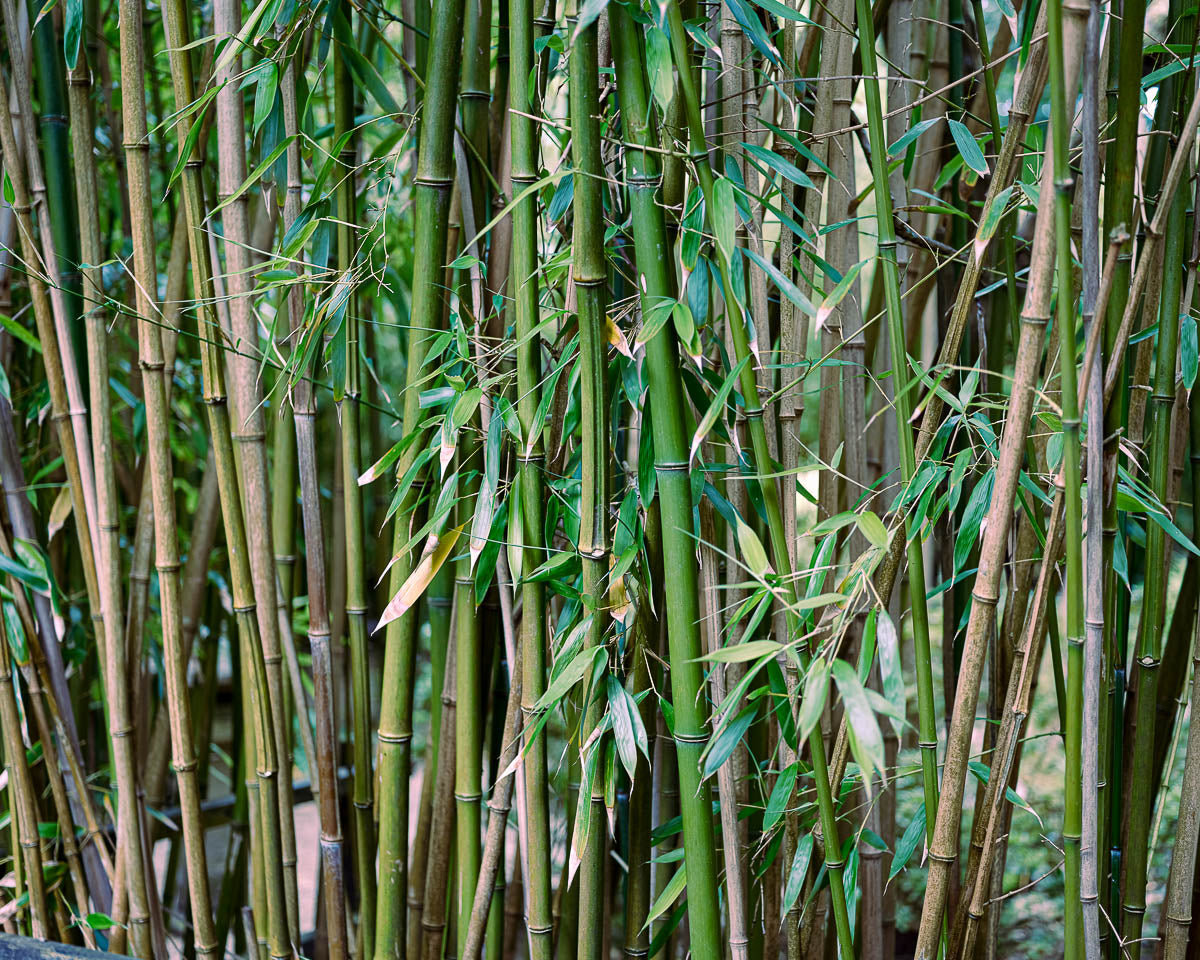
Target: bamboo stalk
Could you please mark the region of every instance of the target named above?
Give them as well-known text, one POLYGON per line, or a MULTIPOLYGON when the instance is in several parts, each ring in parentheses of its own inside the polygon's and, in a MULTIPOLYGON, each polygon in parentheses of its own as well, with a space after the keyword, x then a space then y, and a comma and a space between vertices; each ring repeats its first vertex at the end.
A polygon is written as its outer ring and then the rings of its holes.
POLYGON ((38 831, 38 819, 35 796, 20 730, 20 719, 13 687, 13 676, 7 627, 0 616, 0 719, 2 723, 6 766, 14 798, 10 805, 10 812, 19 841, 20 853, 28 883, 28 892, 32 936, 37 939, 46 939, 50 932, 43 867, 41 842, 38 831))
MULTIPOLYGON (((256 770, 259 792, 260 843, 267 877, 268 917, 256 919, 256 927, 267 926, 271 957, 280 958, 291 955, 287 918, 278 793, 278 758, 265 650, 259 633, 246 527, 237 479, 221 349, 218 340, 222 331, 214 311, 212 262, 204 224, 206 213, 200 174, 199 146, 188 137, 194 118, 181 116, 176 125, 180 148, 193 150, 180 176, 189 230, 194 293, 198 304, 197 329, 201 347, 203 391, 213 449, 230 566, 233 603, 242 655, 250 672, 256 770)), ((183 0, 173 0, 164 7, 164 24, 170 56, 175 103, 179 108, 191 102, 194 95, 193 69, 186 53, 189 31, 183 0)), ((191 894, 198 955, 206 955, 220 948, 214 941, 211 904, 205 879, 198 887, 190 875, 189 890, 191 894)), ((187 844, 189 874, 204 867, 204 851, 198 843, 187 844)), ((176 767, 186 766, 194 774, 194 755, 181 764, 177 759, 176 767)), ((190 755, 193 744, 180 742, 190 755)), ((181 650, 178 670, 183 669, 181 650)), ((156 501, 156 525, 160 511, 156 501)))
MULTIPOLYGON (((462 36, 463 0, 439 0, 433 31, 423 106, 418 165, 415 181, 413 302, 410 311, 403 425, 407 434, 416 431, 416 438, 399 460, 396 477, 404 477, 424 443, 419 393, 426 373, 422 362, 431 334, 442 325, 442 268, 445 256, 453 177, 453 122, 459 75, 457 58, 462 36)), ((408 789, 412 727, 412 706, 416 621, 415 609, 387 624, 383 687, 395 693, 381 704, 379 732, 380 751, 379 840, 380 886, 375 939, 377 960, 398 958, 407 940, 405 899, 408 891, 408 789)), ((392 553, 400 552, 392 566, 389 585, 390 596, 398 592, 416 564, 411 552, 401 550, 420 524, 419 478, 397 510, 392 553)), ((418 63, 422 45, 418 37, 418 63)))
MULTIPOLYGON (((245 139, 244 95, 237 80, 243 64, 239 49, 221 54, 213 80, 220 85, 215 99, 218 146, 218 192, 224 236, 225 269, 222 279, 225 285, 232 340, 225 354, 231 391, 233 434, 237 454, 256 611, 266 670, 276 754, 281 761, 290 756, 289 741, 290 722, 286 720, 281 643, 277 609, 275 553, 271 517, 272 502, 266 452, 258 325, 250 300, 251 262, 247 191, 237 192, 247 174, 245 139)), ((291 794, 291 764, 285 766, 278 786, 279 812, 288 930, 292 941, 300 939, 296 867, 296 843, 291 794)), ((213 5, 214 35, 233 44, 242 24, 240 0, 221 0, 213 5)))
MULTIPOLYGON (((609 409, 606 379, 607 337, 604 330, 608 273, 604 250, 603 161, 601 157, 598 40, 598 20, 577 27, 571 3, 566 21, 573 34, 569 81, 574 179, 573 206, 573 280, 578 312, 582 431, 581 437, 582 477, 579 540, 583 577, 584 615, 592 618, 584 639, 585 648, 603 648, 608 628, 607 586, 610 558, 608 525, 610 450, 608 431, 609 409)), ((590 796, 581 795, 568 859, 579 863, 578 960, 601 960, 605 919, 603 893, 606 839, 604 782, 597 754, 589 759, 581 756, 582 763, 591 765, 590 796)), ((605 711, 601 691, 595 689, 586 703, 579 738, 581 752, 590 741, 595 752, 602 742, 594 735, 605 711)))
MULTIPOLYGON (((134 727, 131 715, 123 619, 119 507, 114 468, 111 397, 108 387, 109 357, 104 294, 99 266, 88 266, 83 273, 93 453, 96 470, 100 570, 99 575, 103 626, 109 733, 117 783, 117 844, 125 861, 129 913, 120 920, 127 921, 131 948, 138 957, 150 957, 149 907, 141 841, 140 813, 136 798, 139 788, 132 738, 134 727)), ((69 77, 69 105, 75 161, 73 166, 80 232, 80 250, 84 264, 97 265, 103 261, 98 219, 97 179, 93 155, 93 121, 90 99, 91 81, 85 53, 81 48, 69 77)), ((57 803, 62 783, 61 773, 47 761, 57 803)))
MULTIPOLYGON (((348 955, 343 841, 337 778, 337 734, 324 539, 316 433, 317 406, 315 393, 307 371, 301 371, 293 392, 293 418, 301 500, 301 515, 305 538, 305 557, 309 620, 308 637, 311 648, 316 751, 309 761, 315 763, 319 789, 318 812, 320 827, 321 869, 321 890, 325 915, 325 937, 329 960, 345 960, 348 955)), ((287 179, 283 216, 285 235, 300 215, 303 191, 297 97, 297 57, 291 58, 285 67, 282 90, 285 135, 291 138, 286 151, 287 179)), ((299 329, 304 312, 303 287, 296 283, 288 290, 287 309, 293 332, 299 329)))
MULTIPOLYGON (((1040 207, 1031 260, 1032 270, 1024 307, 1009 405, 988 515, 980 549, 979 567, 972 590, 973 601, 961 661, 962 665, 950 724, 938 816, 932 821, 929 876, 916 954, 921 959, 936 954, 948 892, 949 874, 957 860, 961 804, 975 712, 987 642, 993 624, 1004 555, 1012 514, 1012 504, 1023 458, 1036 376, 1052 291, 1054 206, 1053 142, 1048 142, 1040 195, 1040 207)), ((1064 27, 1063 53, 1066 60, 1063 70, 1064 83, 1075 83, 1079 66, 1081 25, 1072 17, 1064 27)))

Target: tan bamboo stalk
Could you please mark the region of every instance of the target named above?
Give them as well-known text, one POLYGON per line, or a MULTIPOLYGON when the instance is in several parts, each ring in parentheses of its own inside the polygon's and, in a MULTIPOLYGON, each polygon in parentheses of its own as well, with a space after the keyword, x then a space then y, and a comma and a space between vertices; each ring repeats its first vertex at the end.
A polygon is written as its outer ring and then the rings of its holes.
MULTIPOLYGON (((337 782, 337 732, 332 661, 318 455, 316 440, 317 399, 307 371, 302 371, 293 391, 296 450, 301 496, 301 515, 305 536, 305 553, 309 614, 309 640, 311 649, 316 748, 309 759, 316 767, 321 856, 321 889, 324 907, 326 946, 329 960, 346 960, 348 954, 344 868, 344 850, 337 782)), ((281 87, 285 135, 292 138, 286 150, 287 181, 283 213, 284 232, 291 228, 301 211, 303 190, 297 98, 297 57, 288 60, 281 87)), ((304 311, 304 287, 298 282, 288 289, 287 308, 292 334, 300 330, 304 311)))
MULTIPOLYGON (((246 190, 230 201, 246 177, 244 93, 240 86, 241 50, 237 45, 221 55, 213 82, 217 83, 216 120, 218 143, 218 186, 225 240, 225 286, 233 340, 225 353, 231 394, 234 435, 238 458, 257 617, 267 677, 276 754, 281 761, 289 755, 289 723, 285 707, 282 655, 277 610, 276 572, 271 517, 271 498, 265 438, 266 429, 261 381, 258 325, 250 300, 249 197, 246 190)), ((293 942, 300 940, 291 769, 288 765, 278 784, 279 817, 288 927, 293 942)), ((215 35, 235 45, 241 25, 241 0, 218 0, 213 9, 215 35)))
MULTIPOLYGON (((15 664, 26 684, 29 694, 25 702, 32 711, 38 738, 41 742, 44 756, 44 768, 49 782, 62 842, 78 910, 81 916, 87 908, 89 894, 75 833, 76 829, 58 754, 44 700, 45 694, 37 671, 33 666, 31 658, 15 664)), ((23 588, 14 577, 8 577, 8 584, 25 636, 35 636, 36 625, 23 588)), ((79 929, 88 947, 95 947, 95 937, 89 926, 84 923, 79 929)), ((13 556, 10 545, 0 525, 0 552, 7 556, 13 556)))
MULTIPOLYGON (((962 652, 960 673, 948 735, 939 812, 930 832, 929 873, 916 951, 918 959, 932 958, 937 952, 951 871, 957 863, 963 792, 982 671, 993 626, 1012 515, 1012 505, 1024 455, 1035 384, 1052 295, 1055 186, 1052 173, 1052 144, 1048 142, 1039 197, 1039 211, 1008 411, 1005 422, 989 512, 982 539, 978 571, 972 591, 973 601, 962 652)), ((1068 90, 1076 89, 1084 28, 1079 17, 1070 16, 1064 26, 1063 46, 1068 90)))
MULTIPOLYGON (((140 654, 148 604, 150 575, 154 545, 153 497, 150 484, 143 483, 140 491, 130 570, 125 632, 130 657, 140 654)), ((166 277, 165 298, 158 306, 164 365, 165 396, 169 404, 174 384, 174 370, 178 336, 178 318, 185 294, 188 261, 187 224, 182 208, 175 215, 166 277)))
POLYGON ((26 759, 13 683, 8 633, 4 618, 0 616, 0 722, 3 726, 4 752, 13 799, 10 805, 10 815, 15 823, 28 885, 32 935, 37 939, 46 939, 50 932, 43 867, 43 862, 34 789, 26 759))
MULTIPOLYGON (((1044 12, 1040 12, 1034 31, 1035 40, 1030 46, 1030 54, 1009 114, 1009 120, 1000 154, 995 161, 984 204, 985 210, 1012 181, 1016 161, 1023 147, 1026 127, 1041 97, 1047 78, 1047 63, 1044 12)), ((973 311, 974 295, 982 274, 982 260, 975 255, 972 243, 949 323, 937 357, 937 367, 942 368, 957 363, 963 335, 973 311)), ((926 398, 915 450, 918 462, 927 455, 942 419, 946 404, 935 391, 926 398)), ((875 577, 876 591, 885 599, 890 597, 904 553, 904 539, 896 536, 875 577)), ((913 309, 911 300, 906 307, 913 309)))
MULTIPOLYGON (((158 570, 167 694, 172 732, 172 750, 178 786, 197 954, 201 957, 215 956, 219 949, 214 939, 203 831, 200 819, 200 792, 185 669, 187 652, 183 646, 178 571, 179 567, 169 429, 170 414, 162 372, 164 366, 162 344, 154 319, 156 282, 153 225, 150 203, 149 145, 144 98, 133 96, 123 99, 126 160, 130 181, 130 208, 133 219, 135 296, 137 305, 140 363, 143 373, 143 393, 146 406, 150 483, 152 487, 156 562, 158 570)), ((132 0, 120 4, 122 87, 131 91, 146 87, 142 42, 142 7, 132 0)))
MULTIPOLYGON (((994 740, 990 777, 975 817, 967 873, 970 895, 962 898, 952 936, 951 950, 971 955, 979 923, 988 907, 990 862, 999 859, 998 841, 1003 829, 1006 787, 1015 768, 1021 747, 1021 729, 1029 713, 1031 696, 1045 635, 1047 617, 1057 591, 1057 560, 1061 553, 1063 534, 1063 497, 1060 473, 1047 527, 1043 561, 1027 618, 1014 650, 1000 726, 994 740)), ((1097 316, 1102 315, 1112 289, 1122 237, 1117 235, 1110 242, 1100 289, 1096 300, 1097 316)), ((1079 395, 1085 397, 1092 378, 1093 362, 1099 347, 1101 329, 1090 331, 1079 395)))
POLYGON ((138 783, 133 741, 134 727, 130 701, 122 603, 119 503, 115 477, 108 368, 109 364, 107 318, 100 266, 104 259, 99 236, 97 180, 93 152, 93 122, 90 98, 91 82, 85 51, 81 48, 69 77, 69 104, 74 155, 75 188, 81 232, 80 251, 84 263, 83 282, 88 349, 93 451, 97 486, 99 581, 105 637, 105 671, 111 747, 117 782, 117 845, 124 859, 129 913, 118 920, 127 923, 130 948, 138 957, 150 957, 149 912, 137 799, 138 783))
MULTIPOLYGON (((189 226, 194 293, 199 309, 197 321, 201 350, 204 392, 222 507, 236 614, 244 664, 253 682, 255 749, 259 786, 264 868, 268 874, 268 915, 270 950, 273 957, 285 957, 291 954, 285 903, 278 800, 278 759, 263 647, 259 635, 245 525, 236 474, 220 347, 220 327, 214 314, 212 295, 212 267, 205 226, 206 211, 200 175, 198 148, 188 136, 194 117, 180 116, 176 125, 181 150, 190 145, 191 152, 180 177, 189 226)), ((182 0, 175 0, 164 7, 164 25, 170 57, 175 104, 180 107, 192 102, 194 91, 191 63, 187 53, 189 31, 182 0)), ((212 940, 211 913, 206 889, 203 916, 205 944, 212 940)))

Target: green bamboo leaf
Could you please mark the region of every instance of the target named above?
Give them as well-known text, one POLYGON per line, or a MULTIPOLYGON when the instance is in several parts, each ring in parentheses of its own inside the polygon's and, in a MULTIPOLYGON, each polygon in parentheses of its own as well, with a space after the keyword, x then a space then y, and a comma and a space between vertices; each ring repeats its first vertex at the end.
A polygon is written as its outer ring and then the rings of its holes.
POLYGON ((775 153, 759 145, 743 141, 742 147, 750 154, 763 162, 787 179, 798 186, 808 189, 815 189, 815 185, 805 173, 789 161, 775 153))
POLYGON ((799 288, 771 263, 749 248, 745 248, 743 252, 769 276, 784 295, 803 312, 809 316, 816 316, 817 310, 808 298, 801 292, 799 288))
POLYGON ((906 688, 902 668, 898 633, 894 624, 886 612, 880 609, 877 613, 876 628, 876 645, 884 698, 891 704, 893 710, 898 710, 901 716, 905 716, 906 688))
POLYGON ((607 679, 607 690, 613 729, 618 754, 631 782, 635 779, 638 751, 649 760, 648 749, 648 737, 635 701, 622 684, 611 673, 607 679))
POLYGON ((857 524, 867 541, 877 548, 886 549, 890 541, 890 537, 887 528, 877 515, 868 510, 857 516, 857 524))
POLYGON ((763 828, 764 834, 768 833, 779 822, 786 811, 791 798, 794 785, 798 771, 798 763, 793 762, 778 775, 764 811, 763 828))
POLYGON ((0 554, 0 571, 17 579, 36 592, 49 595, 50 591, 50 584, 47 578, 40 572, 10 557, 0 554))
POLYGON ((701 661, 729 663, 740 663, 758 659, 762 657, 779 653, 783 648, 778 642, 770 640, 753 640, 720 649, 697 659, 701 661))
POLYGON ((807 876, 814 845, 814 835, 809 831, 797 842, 795 855, 789 871, 788 877, 784 892, 782 912, 785 916, 792 908, 803 889, 804 883, 807 876))
POLYGON ((684 862, 659 895, 648 914, 642 930, 647 929, 651 923, 664 913, 684 890, 687 883, 687 866, 684 862))
POLYGON ((926 825, 925 806, 922 800, 915 812, 913 818, 908 824, 896 848, 890 869, 888 878, 889 882, 904 870, 916 849, 920 846, 924 837, 926 825))
POLYGON ((665 114, 674 96, 674 73, 669 38, 659 27, 652 25, 646 33, 646 58, 647 72, 651 85, 651 93, 660 110, 665 114))
POLYGON ((642 323, 634 342, 639 345, 649 342, 662 330, 668 320, 671 319, 676 301, 668 297, 661 297, 651 303, 648 309, 643 310, 642 323))
POLYGON ((797 732, 799 741, 803 743, 818 723, 823 712, 828 691, 828 681, 830 673, 829 663, 823 658, 817 658, 810 663, 804 683, 804 689, 797 720, 797 732))
MULTIPOLYGON (((208 90, 185 112, 192 117, 191 125, 186 138, 180 146, 176 162, 168 181, 167 188, 169 190, 193 155, 203 127, 202 111, 224 86, 222 83, 208 90)), ((179 119, 185 115, 181 113, 179 119)))
POLYGON ((851 750, 864 774, 864 787, 870 794, 874 773, 884 769, 884 750, 882 734, 879 728, 877 718, 861 681, 851 665, 842 660, 834 660, 832 673, 847 714, 847 728, 849 735, 851 750))
POLYGON ((585 0, 575 26, 575 35, 595 22, 607 6, 609 0, 585 0))
POLYGON ((713 202, 712 223, 716 245, 726 257, 731 257, 735 246, 737 216, 733 182, 726 178, 719 178, 713 186, 712 201, 713 202))
POLYGON ((822 303, 816 314, 815 324, 818 330, 823 327, 828 318, 853 287, 862 269, 867 261, 863 260, 849 268, 822 303))
POLYGON ((1181 368, 1183 381, 1186 389, 1191 390, 1197 377, 1198 361, 1200 357, 1200 343, 1198 339, 1197 324, 1195 319, 1189 315, 1183 315, 1180 340, 1181 368))
POLYGON ((766 552, 761 542, 753 530, 741 518, 737 517, 736 532, 739 550, 747 567, 757 578, 762 579, 771 569, 766 552))
POLYGON ((729 758, 742 740, 758 713, 758 707, 756 703, 745 708, 711 740, 705 751, 704 777, 713 776, 729 758))
POLYGON ((0 314, 0 325, 12 335, 38 354, 42 353, 40 341, 34 333, 23 326, 11 317, 5 314, 0 314))
POLYGON ((964 164, 981 176, 989 174, 989 168, 978 143, 964 124, 955 120, 947 120, 950 131, 964 164))
POLYGON ((723 412, 730 393, 735 385, 740 374, 750 359, 748 355, 740 360, 725 379, 700 422, 693 437, 689 453, 689 463, 694 459, 696 454, 707 435, 723 412))
POLYGON ((604 647, 589 647, 580 650, 563 669, 556 674, 544 693, 535 706, 535 711, 540 712, 547 710, 563 698, 566 693, 593 670, 594 666, 605 657, 604 647))
POLYGON ((1010 185, 994 197, 985 211, 976 235, 973 248, 975 258, 977 262, 982 262, 983 255, 990 241, 1003 219, 1006 212, 1007 205, 1015 189, 1015 185, 1010 185))
POLYGON ((64 7, 64 60, 68 70, 74 70, 77 65, 84 20, 83 0, 65 0, 64 7))
POLYGON ((989 471, 974 488, 965 508, 956 538, 954 552, 954 572, 961 570, 977 539, 989 506, 995 475, 995 471, 989 471))
POLYGON ((905 152, 909 145, 913 143, 928 130, 941 121, 942 117, 935 117, 920 121, 907 130, 904 134, 888 147, 889 156, 899 156, 905 152))

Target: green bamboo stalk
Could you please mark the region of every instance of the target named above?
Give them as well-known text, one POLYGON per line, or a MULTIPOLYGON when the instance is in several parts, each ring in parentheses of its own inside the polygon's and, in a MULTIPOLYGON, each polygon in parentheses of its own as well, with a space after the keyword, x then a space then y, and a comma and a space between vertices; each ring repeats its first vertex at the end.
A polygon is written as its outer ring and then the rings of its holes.
POLYGON ((80 221, 75 171, 83 161, 78 155, 72 164, 71 136, 68 130, 68 97, 65 79, 62 43, 59 38, 55 15, 37 16, 32 33, 33 72, 41 111, 38 119, 41 130, 50 220, 59 276, 63 286, 61 294, 70 336, 70 346, 76 363, 81 369, 82 388, 90 391, 90 370, 85 348, 86 326, 84 301, 82 294, 80 221))
MULTIPOLYGON (((1127 237, 1105 321, 1107 331, 1104 354, 1110 355, 1127 307, 1132 263, 1132 237, 1137 233, 1138 213, 1134 203, 1143 57, 1143 38, 1147 4, 1142 0, 1123 2, 1120 17, 1109 17, 1110 30, 1117 35, 1110 45, 1110 56, 1115 62, 1109 73, 1116 76, 1116 94, 1109 96, 1109 115, 1113 120, 1113 133, 1107 149, 1104 200, 1105 231, 1109 234, 1121 229, 1127 237)), ((1114 678, 1110 698, 1111 769, 1115 772, 1123 769, 1126 662, 1126 642, 1129 606, 1118 587, 1114 561, 1118 522, 1115 491, 1110 485, 1105 492, 1104 503, 1105 619, 1115 640, 1114 678)), ((1121 847, 1124 820, 1123 789, 1110 790, 1110 848, 1107 859, 1108 906, 1112 919, 1120 915, 1124 867, 1121 847)), ((1116 476, 1115 464, 1127 401, 1123 395, 1120 403, 1105 408, 1105 476, 1116 476)), ((1112 937, 1109 946, 1109 960, 1120 960, 1120 937, 1112 937)))
MULTIPOLYGON (((1057 278, 1056 311, 1060 353, 1062 449, 1062 471, 1064 476, 1068 669, 1064 819, 1063 832, 1065 854, 1064 931, 1066 960, 1078 960, 1083 950, 1080 849, 1082 826, 1082 742, 1084 649, 1083 540, 1080 489, 1080 425, 1076 363, 1076 305, 1072 290, 1071 209, 1074 186, 1067 153, 1070 118, 1066 106, 1068 95, 1074 105, 1077 79, 1074 69, 1067 75, 1062 0, 1050 0, 1048 11, 1053 164, 1056 272, 1057 278)), ((1078 11, 1072 7, 1072 20, 1078 20, 1078 11)))
POLYGON ((492 795, 488 802, 488 823, 477 883, 474 890, 467 938, 461 941, 460 960, 478 960, 486 938, 491 945, 490 917, 502 903, 502 881, 504 874, 508 818, 516 779, 515 770, 505 775, 505 771, 514 766, 521 741, 521 681, 520 674, 514 671, 509 689, 497 769, 503 777, 492 784, 492 795))
MULTIPOLYGON (((1197 858, 1197 839, 1200 834, 1200 725, 1190 725, 1179 802, 1179 818, 1176 828, 1162 918, 1161 931, 1164 940, 1163 955, 1166 960, 1183 960, 1188 955, 1190 934, 1193 918, 1193 904, 1195 869, 1197 858)), ((1200 497, 1200 404, 1194 396, 1190 404, 1191 474, 1193 486, 1193 510, 1195 514, 1200 497)), ((1200 705, 1200 613, 1193 628, 1191 703, 1200 705)), ((1195 267, 1195 249, 1190 266, 1195 267)))
POLYGON ((10 92, 23 116, 30 119, 20 125, 24 150, 16 148, 16 128, 12 127, 12 148, 4 150, 6 155, 23 158, 23 174, 27 195, 25 203, 18 196, 14 208, 29 207, 26 218, 37 222, 40 251, 34 252, 32 232, 21 231, 24 257, 29 268, 46 272, 38 281, 47 297, 46 312, 53 326, 53 336, 40 335, 44 353, 54 349, 60 355, 52 378, 61 380, 66 400, 62 410, 72 421, 66 436, 74 445, 74 458, 77 468, 68 463, 81 559, 91 609, 101 609, 97 577, 99 531, 96 522, 96 494, 86 405, 69 327, 70 322, 56 248, 43 168, 32 120, 34 115, 30 63, 26 56, 14 0, 5 0, 1 5, 11 66, 10 92))
MULTIPOLYGON (((704 681, 697 659, 702 655, 697 569, 692 521, 688 438, 676 336, 669 323, 646 343, 646 366, 652 398, 650 414, 661 515, 664 567, 672 572, 665 586, 675 744, 678 757, 681 814, 689 880, 689 927, 698 960, 713 960, 721 954, 716 856, 709 787, 699 778, 700 756, 707 737, 705 708, 697 702, 704 681)), ((609 13, 624 126, 626 180, 633 219, 638 283, 643 310, 674 291, 667 267, 669 254, 664 213, 658 202, 662 178, 657 153, 659 135, 647 92, 642 32, 622 6, 612 5, 609 13)))
MULTIPOLYGON (((666 7, 667 24, 690 136, 697 175, 705 198, 706 215, 712 219, 715 208, 714 180, 706 152, 701 153, 704 137, 699 100, 692 75, 687 36, 677 1, 666 7)), ((798 600, 796 581, 792 576, 788 542, 784 530, 777 486, 769 479, 761 485, 775 568, 788 588, 793 602, 798 600)), ((830 786, 825 744, 820 732, 814 729, 809 739, 823 834, 828 838, 836 837, 836 816, 830 786)), ((835 843, 826 846, 826 864, 829 874, 831 896, 839 943, 844 954, 850 956, 853 946, 842 876, 844 864, 835 843)), ((726 302, 737 361, 743 364, 739 384, 744 398, 758 397, 757 375, 747 360, 750 356, 748 334, 741 308, 734 297, 728 295, 726 302)), ((770 478, 774 471, 760 408, 745 410, 757 471, 762 478, 770 478)), ((729 252, 721 249, 718 242, 718 265, 724 290, 731 292, 729 252)), ((789 634, 799 636, 799 623, 790 611, 789 634)), ((803 643, 797 648, 803 666, 807 667, 808 647, 803 643)), ((681 762, 681 787, 684 766, 681 762)))
MULTIPOLYGON (((578 26, 573 2, 568 8, 567 23, 572 36, 569 83, 573 178, 573 278, 578 316, 582 430, 581 435, 582 475, 579 544, 583 573, 584 615, 592 617, 583 641, 585 648, 603 647, 607 630, 607 583, 609 564, 608 504, 609 500, 609 455, 605 317, 608 274, 604 249, 604 166, 601 154, 598 43, 598 21, 578 26)), ((604 777, 598 774, 591 778, 590 796, 580 798, 569 860, 580 859, 577 956, 582 960, 600 960, 606 923, 604 904, 604 875, 606 838, 604 777)), ((579 737, 580 750, 592 737, 604 713, 605 697, 595 689, 585 707, 579 737)), ((598 738, 590 749, 600 749, 598 738)))
MULTIPOLYGON (((517 458, 525 563, 535 568, 544 552, 544 459, 541 437, 532 435, 541 396, 540 337, 535 331, 540 318, 537 247, 537 198, 531 194, 512 204, 513 237, 510 293, 514 307, 517 348, 517 411, 523 442, 517 458)), ((526 741, 523 758, 525 782, 524 797, 527 840, 525 853, 526 918, 530 960, 549 960, 553 950, 548 786, 547 781, 547 736, 544 730, 526 741)), ((532 118, 539 105, 524 79, 533 75, 537 64, 534 52, 534 0, 509 0, 511 70, 517 81, 509 85, 511 176, 514 195, 520 196, 538 180, 538 130, 532 118)), ((522 709, 527 726, 546 687, 547 626, 544 583, 525 580, 520 588, 524 609, 521 621, 522 667, 522 709)))
MULTIPOLYGON (((1166 608, 1168 557, 1166 534, 1159 523, 1146 524, 1145 580, 1136 665, 1137 675, 1136 723, 1133 742, 1133 782, 1129 803, 1121 932, 1123 940, 1136 942, 1140 937, 1144 916, 1149 827, 1157 783, 1151 784, 1162 637, 1166 608)), ((1163 283, 1157 311, 1160 317, 1152 397, 1152 425, 1149 449, 1149 486, 1158 498, 1166 498, 1170 469, 1171 412, 1175 397, 1175 378, 1179 345, 1179 316, 1187 193, 1162 197, 1155 218, 1146 230, 1156 233, 1162 226, 1162 212, 1167 214, 1163 244, 1163 283)))
MULTIPOLYGON (((457 943, 465 945, 470 937, 477 880, 480 874, 480 848, 483 740, 482 723, 484 712, 481 630, 475 599, 475 579, 472 573, 472 554, 464 549, 456 559, 455 600, 456 686, 455 785, 457 868, 455 874, 457 902, 457 943)), ((458 459, 462 494, 457 507, 459 523, 466 527, 474 516, 479 485, 479 443, 470 433, 477 427, 472 422, 460 433, 458 459)))
MULTIPOLYGON (((453 123, 459 78, 458 59, 464 12, 463 0, 439 0, 433 22, 415 183, 413 287, 408 336, 407 379, 404 395, 404 431, 416 437, 399 460, 397 477, 403 477, 425 444, 419 395, 427 373, 423 361, 431 334, 443 324, 443 275, 453 179, 453 123)), ((405 898, 408 891, 408 787, 412 730, 412 703, 417 612, 414 608, 387 625, 383 687, 392 693, 381 704, 379 735, 379 888, 375 960, 396 960, 408 941, 405 898)), ((401 550, 421 523, 417 502, 422 481, 417 480, 397 510, 392 553, 400 552, 391 569, 388 595, 396 595, 416 564, 411 551, 401 550)))
MULTIPOLYGON (((1086 500, 1085 609, 1086 616, 1082 698, 1080 895, 1084 941, 1084 956, 1089 960, 1099 960, 1107 930, 1099 915, 1100 786, 1103 773, 1101 761, 1101 677, 1105 658, 1102 531, 1103 521, 1103 408, 1102 359, 1098 353, 1086 375, 1089 383, 1086 401, 1088 432, 1086 470, 1089 481, 1086 500)), ((1081 313, 1089 338, 1097 328, 1096 302, 1100 292, 1100 178, 1099 91, 1101 9, 1098 1, 1089 2, 1083 69, 1082 133, 1083 141, 1082 174, 1082 270, 1081 313)))
MULTIPOLYGON (((436 771, 429 850, 425 886, 427 892, 440 892, 446 890, 453 858, 452 842, 455 834, 449 823, 454 816, 453 798, 455 771, 449 761, 436 766, 436 771)), ((456 682, 457 674, 455 638, 451 634, 445 650, 446 665, 441 695, 442 719, 439 735, 439 754, 444 757, 454 754, 457 722, 456 682)), ((445 935, 447 914, 452 911, 451 894, 427 897, 421 920, 420 960, 440 960, 445 935)))

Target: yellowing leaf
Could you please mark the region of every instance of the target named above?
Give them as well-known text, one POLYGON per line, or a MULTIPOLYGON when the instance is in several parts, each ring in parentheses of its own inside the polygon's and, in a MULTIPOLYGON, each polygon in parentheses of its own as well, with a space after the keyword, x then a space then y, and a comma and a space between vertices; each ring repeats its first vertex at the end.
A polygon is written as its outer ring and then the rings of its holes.
POLYGON ((376 632, 404 614, 417 602, 452 551, 465 524, 448 531, 439 538, 431 537, 432 548, 425 551, 420 561, 397 593, 388 604, 375 629, 376 632))

